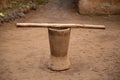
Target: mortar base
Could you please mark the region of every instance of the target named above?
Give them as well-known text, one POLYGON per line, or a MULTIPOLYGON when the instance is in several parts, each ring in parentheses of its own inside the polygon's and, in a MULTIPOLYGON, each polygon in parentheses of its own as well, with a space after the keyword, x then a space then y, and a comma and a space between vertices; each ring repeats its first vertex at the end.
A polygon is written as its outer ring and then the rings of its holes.
POLYGON ((50 59, 48 66, 49 69, 56 71, 61 71, 68 70, 70 67, 70 61, 68 56, 62 57, 58 57, 50 56, 50 57, 49 61, 50 59))

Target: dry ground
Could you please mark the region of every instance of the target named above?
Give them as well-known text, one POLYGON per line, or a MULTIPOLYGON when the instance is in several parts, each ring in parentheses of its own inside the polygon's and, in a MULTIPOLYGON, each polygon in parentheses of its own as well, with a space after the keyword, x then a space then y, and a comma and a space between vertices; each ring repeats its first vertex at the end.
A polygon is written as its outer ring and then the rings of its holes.
POLYGON ((120 80, 120 16, 89 16, 79 15, 74 9, 72 4, 73 0, 50 0, 50 1, 46 6, 41 9, 31 13, 27 15, 25 19, 16 20, 15 22, 5 24, 1 26, 0 27, 0 80, 120 80), (71 36, 69 51, 70 58, 71 62, 71 67, 69 70, 61 72, 56 72, 52 71, 47 68, 47 62, 49 58, 50 52, 49 47, 48 34, 47 29, 41 28, 16 28, 15 23, 17 22, 47 22, 68 23, 82 23, 99 24, 103 24, 106 26, 106 30, 102 30, 80 29, 72 29, 71 36))

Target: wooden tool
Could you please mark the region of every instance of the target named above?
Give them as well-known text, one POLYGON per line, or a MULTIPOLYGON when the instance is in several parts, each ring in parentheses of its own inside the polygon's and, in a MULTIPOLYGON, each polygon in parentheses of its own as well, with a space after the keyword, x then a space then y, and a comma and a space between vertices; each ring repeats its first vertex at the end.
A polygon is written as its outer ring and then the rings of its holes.
POLYGON ((67 28, 65 27, 70 28, 82 28, 95 29, 105 29, 105 26, 103 25, 98 25, 84 24, 73 24, 69 23, 71 24, 57 23, 17 23, 16 26, 19 27, 29 27, 36 28, 34 27, 47 28, 63 28, 61 27, 67 28))

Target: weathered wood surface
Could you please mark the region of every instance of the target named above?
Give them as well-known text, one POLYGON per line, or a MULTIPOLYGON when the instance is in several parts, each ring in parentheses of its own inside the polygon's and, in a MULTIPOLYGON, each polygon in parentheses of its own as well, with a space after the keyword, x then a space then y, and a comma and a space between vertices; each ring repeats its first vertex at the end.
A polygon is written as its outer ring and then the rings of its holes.
POLYGON ((47 27, 52 28, 60 28, 64 27, 65 29, 65 27, 72 28, 82 28, 95 29, 105 29, 105 26, 103 25, 98 25, 84 24, 70 24, 56 23, 17 23, 16 26, 19 27, 29 27, 36 28, 34 27, 41 28, 49 28, 47 27))

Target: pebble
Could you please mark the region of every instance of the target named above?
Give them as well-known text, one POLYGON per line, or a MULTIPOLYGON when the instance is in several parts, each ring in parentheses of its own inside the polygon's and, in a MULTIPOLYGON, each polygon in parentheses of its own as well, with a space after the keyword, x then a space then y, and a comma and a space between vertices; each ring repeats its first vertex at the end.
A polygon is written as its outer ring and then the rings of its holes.
POLYGON ((21 18, 25 18, 25 14, 22 12, 18 12, 17 15, 21 18))
POLYGON ((0 22, 0 26, 2 24, 1 20, 0 22))
POLYGON ((24 8, 29 12, 30 10, 30 6, 28 5, 24 8))
POLYGON ((30 6, 28 5, 25 7, 29 10, 30 10, 30 6))
POLYGON ((5 22, 9 22, 10 21, 10 17, 7 15, 6 15, 3 17, 4 21, 5 22))
POLYGON ((15 18, 13 14, 12 13, 8 13, 10 14, 6 14, 9 16, 10 20, 13 20, 11 21, 15 20, 15 18))
POLYGON ((26 14, 27 12, 28 14, 28 12, 27 8, 23 8, 18 11, 21 12, 22 12, 26 14))
POLYGON ((4 21, 3 17, 0 17, 0 22, 3 23, 4 21))
POLYGON ((27 13, 30 11, 26 8, 24 8, 22 12, 26 14, 27 13))
POLYGON ((31 10, 37 10, 37 5, 34 3, 32 3, 31 6, 31 10))
POLYGON ((13 15, 15 18, 16 19, 20 18, 17 13, 18 12, 14 12, 13 15))

